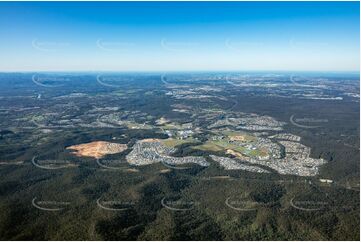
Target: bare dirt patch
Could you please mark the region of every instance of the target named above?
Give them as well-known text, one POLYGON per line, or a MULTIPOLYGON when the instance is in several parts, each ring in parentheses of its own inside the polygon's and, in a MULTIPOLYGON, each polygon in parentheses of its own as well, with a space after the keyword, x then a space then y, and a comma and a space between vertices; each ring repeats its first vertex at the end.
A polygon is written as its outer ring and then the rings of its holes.
POLYGON ((67 147, 66 149, 70 150, 74 150, 71 153, 79 157, 91 157, 96 158, 98 159, 110 154, 114 154, 122 152, 127 149, 127 145, 125 144, 114 143, 103 141, 93 141, 95 142, 86 143, 67 147))

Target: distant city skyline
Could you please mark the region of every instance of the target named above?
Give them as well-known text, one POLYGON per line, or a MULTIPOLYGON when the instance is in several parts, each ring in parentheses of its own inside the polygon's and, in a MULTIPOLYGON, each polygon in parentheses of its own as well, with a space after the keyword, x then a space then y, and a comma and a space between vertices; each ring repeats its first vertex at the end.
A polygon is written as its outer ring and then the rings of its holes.
POLYGON ((0 2, 0 71, 131 71, 150 71, 154 72, 163 71, 359 71, 360 59, 360 22, 359 2, 0 2))

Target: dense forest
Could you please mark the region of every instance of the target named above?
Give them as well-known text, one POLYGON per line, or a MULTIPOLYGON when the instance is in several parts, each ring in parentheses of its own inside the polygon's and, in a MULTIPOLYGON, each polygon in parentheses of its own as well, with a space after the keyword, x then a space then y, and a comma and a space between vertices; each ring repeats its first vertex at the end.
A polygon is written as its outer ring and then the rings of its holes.
MULTIPOLYGON (((0 239, 5 240, 359 240, 359 103, 346 98, 342 102, 288 98, 266 95, 263 89, 237 89, 224 83, 218 84, 222 88, 218 95, 229 99, 211 97, 204 101, 184 100, 180 101, 169 97, 159 76, 148 74, 139 82, 132 79, 119 84, 120 88, 99 85, 93 75, 69 75, 71 83, 62 83, 62 88, 50 88, 34 85, 29 78, 30 74, 0 74, 0 93, 1 97, 0 162, 0 239), (65 147, 98 140, 126 143, 130 148, 138 140, 150 138, 164 139, 169 137, 158 129, 132 129, 124 127, 114 128, 71 127, 50 126, 57 118, 44 121, 44 117, 63 112, 68 120, 92 124, 98 120, 99 113, 91 113, 93 108, 116 106, 129 119, 140 124, 153 122, 152 117, 166 116, 181 123, 198 123, 199 127, 207 128, 190 113, 172 112, 174 105, 181 103, 198 109, 215 108, 269 116, 286 123, 286 131, 302 137, 302 143, 311 147, 311 157, 326 159, 327 163, 321 167, 319 176, 303 177, 279 174, 275 172, 259 174, 240 170, 225 170, 207 156, 220 153, 192 149, 189 143, 179 144, 175 156, 206 156, 210 166, 187 165, 186 169, 172 169, 160 163, 137 167, 129 165, 125 159, 131 148, 122 153, 109 155, 105 159, 120 161, 114 165, 120 169, 107 169, 100 166, 94 158, 78 157, 72 155, 65 147), (303 129, 290 124, 289 119, 294 115, 328 121, 313 129, 303 129), (33 164, 35 156, 38 161, 45 160, 66 161, 74 165, 56 169, 41 169, 33 164), (35 126, 34 121, 38 122, 49 127, 35 126), (321 182, 320 179, 330 179, 332 183, 321 182)), ((194 83, 190 82, 185 83, 196 88, 214 83, 205 78, 194 83)), ((198 142, 205 140, 205 134, 198 134, 198 142)), ((179 80, 174 85, 184 84, 179 80)))

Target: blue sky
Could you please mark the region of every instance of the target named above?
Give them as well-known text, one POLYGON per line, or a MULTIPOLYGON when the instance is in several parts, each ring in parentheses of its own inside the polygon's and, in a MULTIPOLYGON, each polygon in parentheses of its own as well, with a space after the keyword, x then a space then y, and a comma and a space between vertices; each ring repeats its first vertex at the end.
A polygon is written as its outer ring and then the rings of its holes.
POLYGON ((167 71, 232 70, 255 71, 259 70, 306 71, 358 71, 360 61, 359 2, 133 2, 26 2, 0 2, 0 71, 167 71))

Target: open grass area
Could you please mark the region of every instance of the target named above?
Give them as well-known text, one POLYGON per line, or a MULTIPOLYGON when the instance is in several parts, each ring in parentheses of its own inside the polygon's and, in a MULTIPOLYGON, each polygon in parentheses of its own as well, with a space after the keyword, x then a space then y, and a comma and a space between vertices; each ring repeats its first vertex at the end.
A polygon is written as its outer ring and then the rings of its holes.
POLYGON ((168 123, 163 125, 162 124, 161 128, 171 130, 181 130, 182 128, 182 126, 178 124, 174 123, 168 123))
POLYGON ((222 131, 221 134, 222 134, 229 137, 230 138, 244 138, 242 139, 246 142, 252 142, 257 140, 257 137, 250 135, 249 133, 236 131, 226 130, 227 131, 222 131))
POLYGON ((28 120, 36 121, 37 122, 44 121, 45 120, 45 116, 43 115, 30 115, 30 119, 28 120))
POLYGON ((234 150, 243 154, 247 153, 247 149, 244 147, 239 146, 232 144, 229 143, 227 139, 223 139, 225 140, 210 141, 213 142, 214 142, 214 144, 220 147, 221 147, 225 150, 230 149, 234 150))
POLYGON ((192 143, 197 142, 196 140, 192 138, 182 139, 178 139, 168 138, 170 139, 162 140, 162 142, 163 144, 169 147, 173 147, 183 144, 188 143, 192 143))
POLYGON ((226 152, 228 150, 232 150, 236 152, 238 152, 247 156, 253 157, 258 156, 267 156, 268 154, 266 150, 258 149, 254 150, 248 149, 244 147, 233 144, 228 142, 228 138, 223 140, 219 140, 213 141, 210 140, 203 144, 194 147, 192 148, 197 149, 205 151, 211 151, 215 152, 222 151, 226 152))
POLYGON ((257 149, 259 150, 251 150, 248 155, 251 156, 261 156, 263 157, 268 155, 268 152, 266 150, 262 149, 257 149))
POLYGON ((212 142, 207 142, 201 145, 195 146, 192 148, 204 151, 215 151, 213 152, 222 151, 225 149, 221 147, 212 142))
POLYGON ((126 125, 127 128, 132 129, 152 129, 153 127, 147 124, 141 124, 134 122, 130 121, 126 121, 125 120, 124 125, 126 125))

